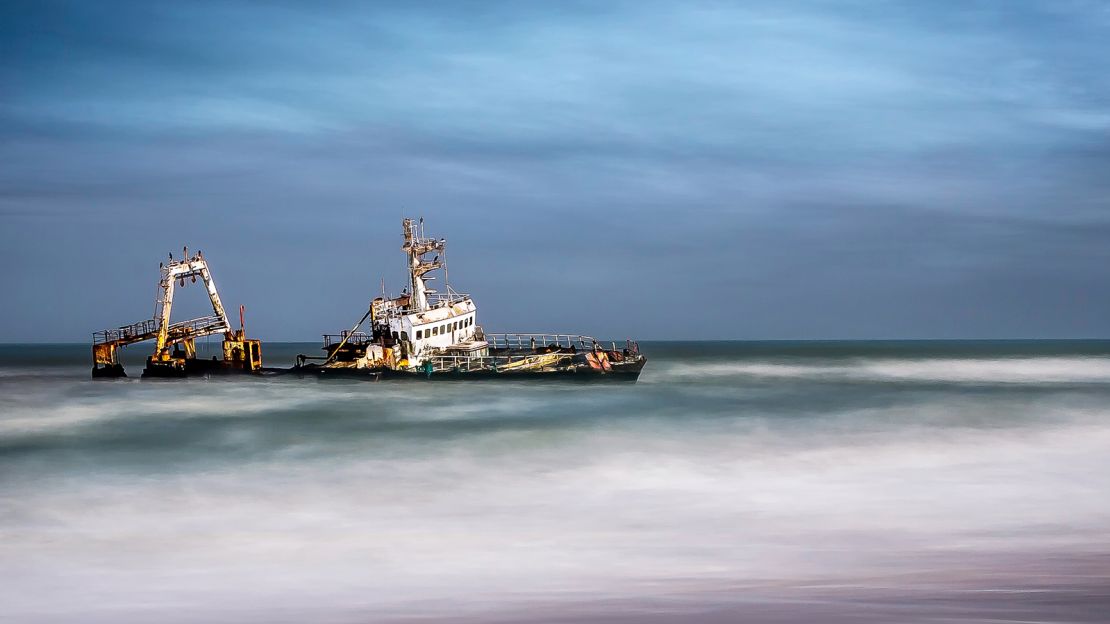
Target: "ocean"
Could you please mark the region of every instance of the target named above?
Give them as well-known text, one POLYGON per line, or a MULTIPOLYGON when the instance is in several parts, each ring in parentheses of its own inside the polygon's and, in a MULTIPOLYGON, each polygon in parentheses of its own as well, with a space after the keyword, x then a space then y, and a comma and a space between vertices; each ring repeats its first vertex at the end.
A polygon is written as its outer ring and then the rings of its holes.
MULTIPOLYGON (((23 622, 776 622, 1110 622, 1110 341, 886 342, 641 342, 649 361, 638 383, 372 382, 253 378, 140 381, 142 347, 130 347, 127 380, 91 380, 88 345, 0 345, 0 621, 23 622)), ((319 353, 318 345, 262 344, 267 366, 289 366, 297 353, 319 353)))

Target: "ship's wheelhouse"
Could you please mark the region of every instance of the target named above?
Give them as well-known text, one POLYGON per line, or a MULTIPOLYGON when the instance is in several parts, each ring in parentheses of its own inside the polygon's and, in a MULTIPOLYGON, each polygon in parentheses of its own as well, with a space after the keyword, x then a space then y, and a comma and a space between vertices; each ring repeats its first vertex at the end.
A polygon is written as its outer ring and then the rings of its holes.
POLYGON ((388 319, 388 332, 393 341, 405 346, 405 351, 411 366, 417 366, 422 357, 431 353, 441 353, 476 341, 481 332, 476 319, 476 306, 468 296, 456 294, 450 301, 446 300, 423 311, 404 309, 395 311, 388 319))

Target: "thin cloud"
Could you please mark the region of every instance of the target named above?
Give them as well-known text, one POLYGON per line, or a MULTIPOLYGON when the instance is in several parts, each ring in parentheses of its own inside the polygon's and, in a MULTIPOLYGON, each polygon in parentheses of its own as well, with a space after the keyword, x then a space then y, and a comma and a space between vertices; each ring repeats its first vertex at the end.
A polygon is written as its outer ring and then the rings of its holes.
POLYGON ((129 281, 168 249, 198 245, 236 269, 230 286, 249 296, 261 336, 308 339, 360 309, 380 276, 399 278, 396 223, 401 213, 422 214, 452 241, 452 274, 480 299, 489 326, 519 326, 524 317, 545 328, 666 337, 765 337, 985 335, 1095 335, 1110 330, 1110 297, 1103 297, 1110 159, 1110 76, 1103 71, 1110 20, 1101 3, 746 3, 389 3, 335 5, 227 3, 176 5, 125 3, 9 3, 0 17, 0 254, 41 278, 4 274, 0 288, 36 308, 4 307, 1 339, 82 339, 94 328, 126 321, 138 310, 129 281), (107 296, 103 281, 74 285, 67 295, 98 302, 90 317, 70 315, 52 278, 106 249, 113 255, 102 269, 119 293, 107 296), (710 298, 687 327, 647 299, 710 298), (983 315, 951 316, 965 306, 969 286, 982 294, 983 315), (1058 305, 1069 289, 1085 294, 1085 313, 1058 305), (294 304, 319 292, 340 293, 318 306, 294 304), (262 257, 283 276, 245 271, 262 257))

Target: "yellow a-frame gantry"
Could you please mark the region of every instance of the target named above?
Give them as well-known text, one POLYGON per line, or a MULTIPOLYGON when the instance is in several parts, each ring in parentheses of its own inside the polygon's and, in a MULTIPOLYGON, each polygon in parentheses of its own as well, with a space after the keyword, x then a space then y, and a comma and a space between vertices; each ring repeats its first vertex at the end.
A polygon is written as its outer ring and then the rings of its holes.
POLYGON ((206 260, 200 252, 190 256, 186 248, 182 259, 174 260, 171 253, 169 262, 160 264, 159 294, 153 319, 118 328, 95 333, 93 343, 93 377, 115 377, 126 376, 118 359, 118 349, 126 345, 155 339, 154 353, 147 359, 143 377, 181 377, 192 373, 215 372, 253 372, 261 369, 261 354, 260 341, 245 338, 241 307, 240 330, 233 330, 213 280, 206 260), (199 276, 204 284, 213 310, 213 315, 175 323, 170 322, 176 285, 184 286, 187 279, 194 284, 199 276), (195 339, 221 333, 224 335, 222 360, 197 360, 195 339))

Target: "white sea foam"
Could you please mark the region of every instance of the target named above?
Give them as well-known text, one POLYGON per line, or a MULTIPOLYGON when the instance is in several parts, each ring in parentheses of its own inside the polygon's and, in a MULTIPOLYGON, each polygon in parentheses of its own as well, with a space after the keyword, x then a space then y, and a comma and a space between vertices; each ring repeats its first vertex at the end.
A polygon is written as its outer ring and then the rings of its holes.
POLYGON ((16 452, 0 455, 0 603, 14 621, 317 621, 358 622, 405 615, 451 618, 514 605, 642 596, 678 586, 780 584, 857 584, 965 569, 969 552, 994 560, 1016 553, 1062 556, 1110 550, 1110 418, 1105 387, 1092 381, 1105 358, 888 359, 819 364, 724 361, 710 366, 655 362, 669 382, 599 387, 478 384, 331 384, 258 380, 225 382, 21 384, 1 397, 0 443, 16 452), (814 393, 806 385, 780 384, 762 401, 743 383, 753 378, 806 380, 821 377, 846 382, 814 393), (955 382, 926 392, 881 392, 854 382, 865 379, 955 382), (1030 383, 1031 392, 980 392, 961 384, 1000 377, 1011 385, 1030 383), (686 390, 689 380, 707 376, 736 382, 686 390), (166 453, 190 439, 186 453, 166 453))
MULTIPOLYGON (((1053 547, 1055 552, 1078 551, 1110 537, 1105 521, 1110 515, 1110 412, 1076 411, 1044 402, 1025 409, 1062 411, 1033 425, 1004 429, 854 426, 882 419, 881 408, 841 414, 836 422, 814 423, 803 429, 768 418, 703 427, 646 428, 635 422, 599 424, 536 443, 534 430, 495 430, 476 440, 398 441, 400 454, 321 457, 292 465, 278 461, 168 474, 156 479, 126 472, 92 479, 70 473, 6 487, 0 551, 1 598, 10 612, 29 620, 80 613, 92 620, 143 621, 155 613, 167 621, 237 619, 228 613, 280 621, 284 612, 327 603, 329 618, 459 613, 536 598, 635 595, 648 583, 758 579, 782 582, 916 571, 915 553, 954 548, 986 553, 1053 547)), ((923 407, 943 412, 947 404, 923 407)))
POLYGON ((856 381, 903 381, 1004 384, 1110 383, 1110 357, 1028 357, 1024 358, 863 358, 833 363, 826 361, 808 364, 786 363, 774 361, 722 361, 677 364, 652 372, 649 381, 663 382, 669 375, 690 379, 701 377, 741 377, 795 379, 805 378, 856 381))
POLYGON ((56 396, 33 390, 28 400, 8 406, 0 422, 0 435, 50 431, 76 431, 82 426, 117 420, 144 418, 172 419, 214 415, 230 417, 263 413, 278 409, 294 409, 325 398, 320 393, 279 384, 255 387, 216 383, 192 382, 173 387, 157 382, 151 387, 136 380, 110 382, 111 388, 101 387, 102 393, 97 395, 56 396))

